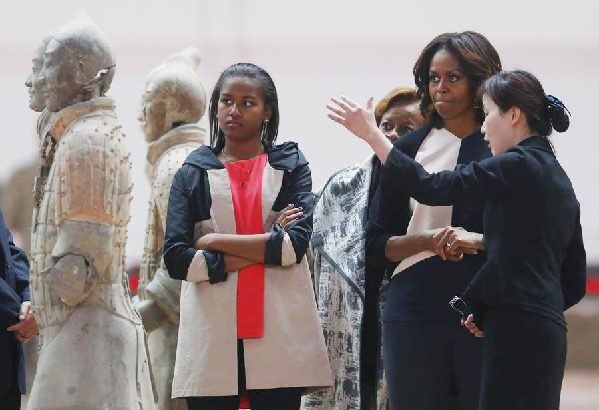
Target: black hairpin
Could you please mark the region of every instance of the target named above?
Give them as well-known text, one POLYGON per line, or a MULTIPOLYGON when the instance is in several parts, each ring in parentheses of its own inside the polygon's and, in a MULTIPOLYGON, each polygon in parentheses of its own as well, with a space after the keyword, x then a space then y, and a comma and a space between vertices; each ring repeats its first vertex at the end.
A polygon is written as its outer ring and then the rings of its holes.
POLYGON ((562 132, 566 131, 569 127, 570 122, 569 117, 571 114, 565 105, 558 98, 551 95, 546 95, 550 120, 552 127, 558 132, 562 132))
POLYGON ((546 95, 547 102, 550 108, 557 108, 565 111, 570 115, 571 115, 570 111, 567 108, 563 103, 563 102, 556 97, 551 95, 546 95))

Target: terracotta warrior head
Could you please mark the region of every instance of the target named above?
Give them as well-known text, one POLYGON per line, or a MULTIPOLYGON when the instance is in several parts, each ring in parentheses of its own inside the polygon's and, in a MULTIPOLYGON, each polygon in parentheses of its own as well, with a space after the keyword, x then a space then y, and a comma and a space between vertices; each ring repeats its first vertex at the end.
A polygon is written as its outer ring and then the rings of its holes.
POLYGON ((29 107, 36 112, 42 112, 46 105, 46 96, 47 92, 45 82, 41 79, 40 74, 44 64, 44 54, 50 38, 47 36, 42 39, 41 44, 37 47, 32 60, 32 70, 26 80, 25 84, 28 89, 29 97, 29 107))
POLYGON ((42 101, 50 112, 56 112, 70 105, 104 95, 109 88, 114 75, 115 61, 110 44, 97 25, 85 16, 80 16, 46 36, 37 50, 33 62, 33 70, 26 84, 30 89, 31 98, 30 107, 36 111, 40 110, 42 101))
POLYGON ((147 142, 151 142, 178 126, 185 124, 197 123, 204 114, 206 103, 206 94, 196 70, 201 60, 199 53, 196 49, 190 47, 178 53, 173 54, 162 64, 151 70, 146 79, 146 84, 142 104, 142 108, 139 118, 147 142))

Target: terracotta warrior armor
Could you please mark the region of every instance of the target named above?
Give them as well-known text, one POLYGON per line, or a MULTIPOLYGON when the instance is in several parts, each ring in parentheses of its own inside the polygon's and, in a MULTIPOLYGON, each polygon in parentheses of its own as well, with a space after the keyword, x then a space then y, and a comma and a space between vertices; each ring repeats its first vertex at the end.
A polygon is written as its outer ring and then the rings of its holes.
POLYGON ((139 310, 147 332, 152 366, 161 410, 182 410, 187 408, 185 400, 171 400, 171 390, 177 341, 179 318, 180 281, 171 279, 162 260, 162 254, 168 199, 173 177, 188 155, 204 142, 205 131, 197 123, 205 112, 206 97, 202 84, 195 70, 200 62, 199 52, 191 47, 169 57, 167 61, 151 71, 147 77, 140 120, 148 144, 147 163, 147 172, 150 179, 151 187, 144 252, 140 272, 139 302, 136 306, 139 310))
POLYGON ((131 196, 130 161, 123 143, 124 135, 115 113, 113 100, 105 96, 114 74, 115 62, 109 43, 96 25, 84 17, 80 17, 52 32, 47 38, 39 81, 43 83, 45 109, 52 114, 48 121, 43 122, 40 167, 34 190, 35 209, 33 217, 31 253, 32 270, 31 275, 33 304, 40 328, 41 347, 37 370, 28 405, 28 410, 61 409, 157 409, 143 325, 130 300, 124 266, 124 254, 131 196))

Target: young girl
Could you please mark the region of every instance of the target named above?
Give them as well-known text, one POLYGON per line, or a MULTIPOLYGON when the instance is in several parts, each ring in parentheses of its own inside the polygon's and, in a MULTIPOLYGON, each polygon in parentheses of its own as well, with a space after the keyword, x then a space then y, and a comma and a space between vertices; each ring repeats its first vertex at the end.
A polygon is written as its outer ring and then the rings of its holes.
POLYGON ((330 370, 322 332, 318 318, 305 252, 311 235, 313 199, 311 177, 307 161, 294 142, 275 145, 279 121, 277 92, 271 78, 263 69, 246 62, 227 67, 217 82, 210 101, 211 147, 203 146, 191 153, 175 177, 170 195, 164 249, 164 259, 171 277, 182 279, 180 322, 173 387, 173 397, 186 397, 190 409, 238 409, 246 388, 252 409, 299 409, 302 393, 331 385, 330 370))
POLYGON ((569 179, 557 160, 547 137, 553 129, 561 133, 568 128, 569 120, 565 106, 555 97, 547 96, 538 80, 532 74, 522 71, 511 71, 492 76, 483 86, 483 103, 486 116, 482 129, 494 156, 489 159, 457 167, 455 171, 428 173, 421 166, 392 146, 376 127, 370 101, 366 111, 349 99, 338 100, 330 117, 370 144, 383 165, 381 184, 395 184, 419 201, 431 205, 448 205, 465 198, 485 199, 484 236, 457 231, 444 238, 448 253, 461 249, 487 250, 487 260, 465 290, 463 297, 474 310, 464 323, 474 335, 484 338, 483 367, 480 408, 484 410, 505 409, 558 410, 566 353, 566 326, 563 311, 578 302, 585 295, 586 275, 586 258, 580 223, 580 208, 569 179), (484 330, 477 326, 484 320, 484 330))

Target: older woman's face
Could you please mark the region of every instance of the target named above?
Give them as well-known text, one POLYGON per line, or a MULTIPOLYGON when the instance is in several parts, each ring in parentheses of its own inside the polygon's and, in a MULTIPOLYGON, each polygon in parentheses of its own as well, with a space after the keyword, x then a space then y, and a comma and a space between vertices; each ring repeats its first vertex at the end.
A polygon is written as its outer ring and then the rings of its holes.
POLYGON ((396 141, 400 137, 421 127, 426 123, 421 113, 418 102, 407 103, 398 102, 389 107, 385 112, 381 118, 379 128, 388 139, 392 142, 396 141))

